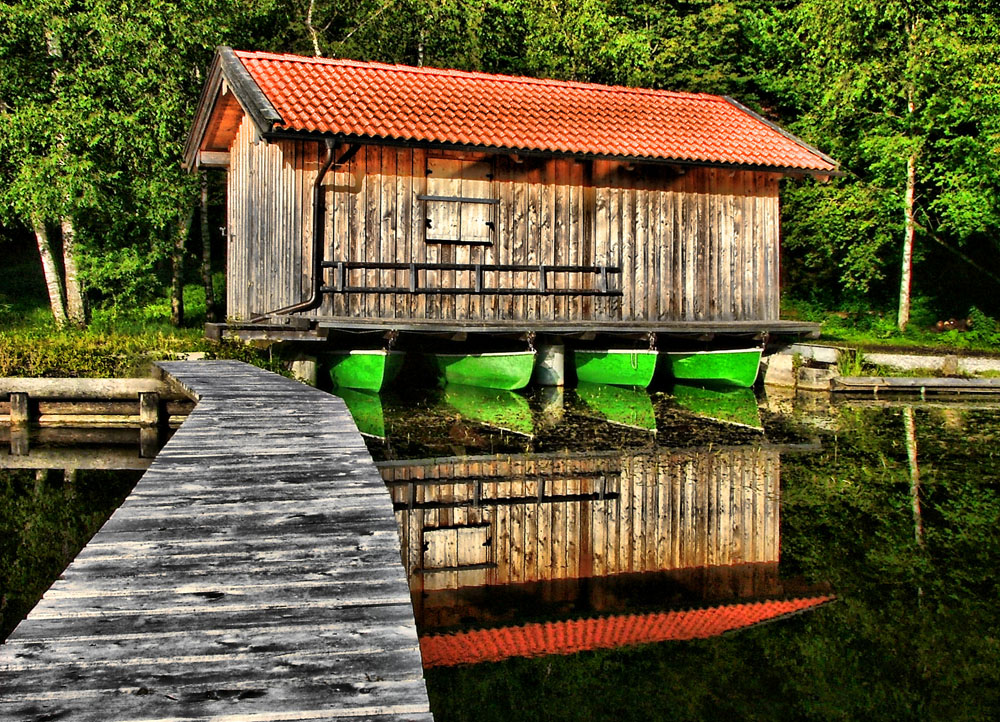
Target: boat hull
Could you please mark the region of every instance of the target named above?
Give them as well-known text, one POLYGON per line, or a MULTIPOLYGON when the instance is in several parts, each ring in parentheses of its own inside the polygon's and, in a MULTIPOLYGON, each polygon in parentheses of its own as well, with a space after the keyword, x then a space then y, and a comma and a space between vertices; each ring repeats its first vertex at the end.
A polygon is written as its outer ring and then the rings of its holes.
POLYGON ((505 390, 514 390, 524 388, 530 382, 535 356, 534 350, 524 352, 469 354, 434 354, 433 358, 445 383, 505 390))
POLYGON ((576 396, 600 418, 612 424, 656 433, 655 411, 648 393, 644 389, 634 388, 626 388, 615 385, 603 385, 580 382, 576 388, 576 396))
POLYGON ((675 380, 686 381, 696 381, 714 384, 745 387, 751 387, 757 378, 762 348, 693 352, 660 352, 661 362, 666 374, 675 380))
POLYGON ((369 390, 360 390, 342 386, 336 389, 335 394, 345 402, 360 433, 364 435, 380 439, 385 439, 387 434, 381 398, 377 392, 369 390))
POLYGON ((334 386, 373 391, 378 391, 393 380, 401 368, 404 356, 403 352, 379 350, 354 350, 342 352, 332 352, 328 356, 329 375, 334 386))
POLYGON ((529 437, 533 437, 534 429, 530 407, 527 400, 509 390, 454 384, 447 384, 444 388, 444 401, 466 418, 495 428, 529 437))
POLYGON ((627 350, 605 349, 601 350, 574 350, 574 364, 579 383, 610 384, 620 386, 647 387, 651 382, 656 368, 657 352, 652 350, 627 350))
POLYGON ((678 383, 673 386, 672 395, 676 404, 692 415, 724 423, 746 427, 759 431, 763 430, 756 398, 751 388, 732 386, 717 386, 713 387, 678 383))

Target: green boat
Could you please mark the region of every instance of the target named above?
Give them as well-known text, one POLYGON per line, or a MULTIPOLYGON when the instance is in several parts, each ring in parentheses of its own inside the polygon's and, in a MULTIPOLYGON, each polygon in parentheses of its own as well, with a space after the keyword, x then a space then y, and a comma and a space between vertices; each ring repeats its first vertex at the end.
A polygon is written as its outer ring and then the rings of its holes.
POLYGON ((494 389, 515 390, 527 386, 531 378, 535 355, 535 350, 522 352, 508 352, 469 354, 433 354, 434 361, 446 384, 457 384, 494 389))
POLYGON ((748 349, 684 352, 660 352, 664 372, 673 379, 681 381, 700 381, 714 384, 747 387, 752 386, 756 380, 762 351, 761 347, 748 349))
POLYGON ((386 429, 381 398, 377 392, 368 390, 360 390, 343 387, 338 387, 333 394, 343 399, 347 406, 359 431, 364 435, 382 439, 386 439, 386 429))
POLYGON ((352 351, 329 352, 326 356, 330 377, 335 387, 378 391, 393 380, 399 372, 405 356, 403 352, 380 350, 351 350, 352 351))
POLYGON ((578 381, 583 383, 610 384, 645 388, 651 383, 657 362, 657 352, 653 350, 620 350, 616 349, 594 350, 586 350, 576 349, 573 353, 576 372, 578 381))
POLYGON ((756 397, 752 389, 745 387, 706 387, 679 383, 674 385, 672 392, 675 403, 686 411, 698 417, 763 431, 756 397))
POLYGON ((478 422, 503 430, 530 437, 534 432, 531 410, 526 399, 508 390, 488 388, 458 384, 447 384, 444 388, 444 401, 459 412, 464 418, 478 422))
POLYGON ((576 387, 577 398, 593 411, 603 420, 614 424, 656 433, 655 414, 651 399, 643 388, 628 388, 612 385, 581 382, 576 387))

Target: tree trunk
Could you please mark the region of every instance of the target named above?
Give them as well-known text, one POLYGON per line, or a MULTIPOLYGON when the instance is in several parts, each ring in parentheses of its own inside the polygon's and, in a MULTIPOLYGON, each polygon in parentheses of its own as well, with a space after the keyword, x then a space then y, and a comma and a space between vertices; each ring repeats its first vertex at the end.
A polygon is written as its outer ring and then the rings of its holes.
POLYGON ((205 293, 206 315, 206 321, 214 323, 217 319, 212 278, 211 247, 211 239, 208 218, 208 181, 207 176, 203 170, 201 176, 201 193, 200 222, 202 249, 201 275, 205 293))
POLYGON ((182 326, 184 319, 183 290, 184 282, 184 263, 187 237, 193 216, 193 209, 187 213, 185 218, 181 220, 176 230, 172 259, 171 306, 171 324, 175 326, 182 326))
POLYGON ((67 316, 61 280, 59 270, 52 253, 47 229, 44 222, 32 217, 32 225, 38 247, 49 297, 51 310, 57 327, 63 327, 67 321, 67 316))
POLYGON ((318 34, 313 25, 313 17, 315 0, 310 0, 306 20, 307 27, 312 43, 315 57, 322 57, 322 53, 319 46, 318 38, 318 34))
POLYGON ((905 228, 902 263, 898 315, 897 319, 899 331, 904 332, 909 321, 910 311, 912 276, 912 264, 915 230, 914 204, 916 171, 916 154, 912 152, 907 161, 907 174, 905 192, 905 228))
POLYGON ((921 489, 919 468, 917 458, 917 443, 914 411, 912 407, 908 406, 903 409, 906 448, 911 481, 910 491, 915 540, 920 546, 924 546, 924 533, 920 500, 920 489, 921 489))
POLYGON ((86 323, 86 313, 76 258, 75 230, 72 218, 67 216, 62 219, 61 224, 63 247, 63 261, 65 276, 66 306, 68 319, 71 324, 78 327, 84 327, 86 323))

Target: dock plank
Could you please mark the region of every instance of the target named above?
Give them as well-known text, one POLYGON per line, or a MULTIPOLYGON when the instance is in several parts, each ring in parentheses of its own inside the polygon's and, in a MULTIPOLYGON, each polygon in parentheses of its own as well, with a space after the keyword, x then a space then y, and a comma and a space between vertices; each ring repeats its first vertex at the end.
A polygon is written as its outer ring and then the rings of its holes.
POLYGON ((391 500, 344 404, 338 399, 298 383, 237 362, 172 362, 160 364, 168 383, 199 400, 189 417, 152 463, 132 493, 0 648, 0 718, 24 720, 238 720, 252 722, 349 719, 431 721, 415 625, 391 500))

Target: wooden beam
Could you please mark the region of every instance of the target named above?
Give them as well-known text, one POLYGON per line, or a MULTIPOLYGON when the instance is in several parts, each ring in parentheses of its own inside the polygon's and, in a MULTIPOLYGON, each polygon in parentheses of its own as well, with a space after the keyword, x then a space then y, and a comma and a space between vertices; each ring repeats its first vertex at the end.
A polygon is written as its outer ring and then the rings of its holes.
POLYGON ((33 399, 103 399, 107 400, 138 399, 140 393, 149 392, 160 394, 164 398, 173 399, 184 398, 173 392, 161 381, 149 378, 111 379, 69 378, 32 378, 9 377, 0 379, 0 398, 9 394, 26 394, 33 399))
POLYGON ((225 169, 229 167, 230 163, 230 152, 208 151, 203 150, 199 152, 198 161, 199 167, 206 168, 218 168, 225 169))
POLYGON ((14 455, 0 454, 0 469, 60 469, 93 470, 145 470, 153 459, 140 457, 137 449, 121 448, 104 449, 94 448, 47 448, 32 450, 22 455, 14 455))

